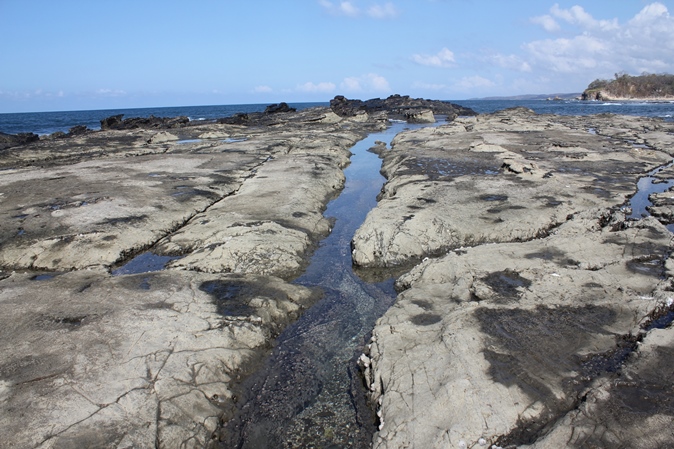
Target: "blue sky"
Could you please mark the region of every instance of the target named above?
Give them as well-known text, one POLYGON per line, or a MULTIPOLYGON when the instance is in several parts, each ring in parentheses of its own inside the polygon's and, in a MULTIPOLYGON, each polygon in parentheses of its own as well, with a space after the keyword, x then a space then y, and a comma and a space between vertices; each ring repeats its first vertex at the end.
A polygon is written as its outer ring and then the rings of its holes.
POLYGON ((339 93, 350 98, 368 99, 398 93, 418 97, 454 100, 497 95, 580 92, 595 78, 611 78, 616 72, 639 73, 674 73, 674 9, 674 0, 578 0, 574 1, 518 0, 251 0, 247 1, 211 0, 176 1, 0 0, 0 112, 15 112, 189 105, 327 101, 339 93))

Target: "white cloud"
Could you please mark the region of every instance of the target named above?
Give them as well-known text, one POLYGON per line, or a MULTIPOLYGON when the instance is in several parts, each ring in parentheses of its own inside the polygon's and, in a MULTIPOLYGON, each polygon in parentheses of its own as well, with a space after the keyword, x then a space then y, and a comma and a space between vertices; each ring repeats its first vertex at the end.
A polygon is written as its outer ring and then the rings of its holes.
POLYGON ((415 54, 412 56, 412 60, 417 63, 421 65, 435 67, 450 67, 454 64, 455 60, 453 52, 446 48, 442 48, 437 54, 433 55, 429 55, 415 54))
POLYGON ((653 3, 643 8, 632 20, 633 23, 645 22, 649 22, 661 18, 668 18, 669 16, 668 10, 666 6, 660 3, 653 3))
POLYGON ((390 92, 391 90, 390 86, 385 77, 374 73, 370 73, 357 77, 346 77, 340 84, 340 88, 348 93, 354 93, 366 91, 385 92, 390 92))
POLYGON ((494 82, 478 75, 473 76, 465 77, 453 85, 457 90, 466 91, 470 91, 476 89, 492 87, 496 85, 494 82))
POLYGON ((382 76, 375 74, 371 73, 371 74, 366 75, 366 79, 368 80, 369 84, 373 90, 378 91, 390 91, 391 89, 389 84, 387 80, 382 76))
POLYGON ((546 77, 551 85, 577 86, 580 91, 590 81, 597 78, 610 78, 615 73, 624 71, 631 74, 674 72, 674 19, 665 5, 657 1, 646 5, 628 21, 621 23, 616 19, 596 19, 579 6, 563 9, 556 4, 550 10, 550 15, 535 17, 530 20, 551 32, 563 33, 564 37, 536 40, 524 43, 519 54, 487 54, 477 58, 494 66, 536 75, 538 80, 536 86, 544 87, 546 77))
POLYGON ((396 17, 399 13, 397 9, 393 4, 389 2, 383 5, 374 5, 370 7, 367 11, 367 13, 370 17, 378 19, 387 19, 396 17))
POLYGON ((555 32, 561 29, 560 25, 556 22, 554 18, 549 15, 540 16, 531 18, 530 21, 535 24, 541 25, 546 31, 551 32, 555 32))
POLYGON ((598 67, 600 59, 604 56, 608 49, 606 42, 594 37, 583 34, 570 39, 565 38, 536 41, 526 44, 524 47, 537 63, 537 64, 542 65, 555 72, 570 73, 579 71, 581 69, 594 69, 598 67))
POLYGON ((257 86, 252 90, 256 93, 268 93, 273 91, 274 90, 270 87, 266 85, 259 85, 261 86, 257 86))
POLYGON ((330 14, 335 15, 343 15, 352 17, 356 17, 360 14, 360 10, 356 7, 349 1, 341 1, 336 4, 330 1, 326 0, 319 0, 319 4, 330 14))
POLYGON ((296 90, 298 91, 315 93, 316 92, 322 92, 324 93, 329 92, 333 92, 336 88, 336 84, 329 82, 320 82, 317 84, 310 82, 305 83, 297 86, 296 90))
POLYGON ((351 1, 340 1, 334 2, 327 0, 319 0, 318 2, 329 14, 337 16, 343 16, 355 18, 365 15, 375 19, 388 19, 396 17, 399 13, 398 9, 390 2, 382 4, 377 3, 373 4, 366 9, 361 8, 351 1))
MULTIPOLYGON (((571 30, 566 30, 567 37, 555 39, 538 40, 526 43, 521 47, 525 53, 521 59, 529 64, 530 68, 540 73, 574 74, 579 78, 591 80, 600 77, 609 77, 617 72, 624 71, 635 75, 645 71, 653 73, 674 71, 674 18, 670 15, 666 6, 658 2, 653 2, 645 6, 630 20, 623 24, 619 23, 617 19, 605 20, 597 20, 578 5, 564 10, 556 4, 550 10, 552 20, 558 19, 561 24, 569 24, 580 28, 574 35, 571 30)), ((544 20, 540 17, 530 20, 545 27, 544 20)), ((548 24, 549 31, 555 28, 548 24)))
POLYGON ((550 11, 552 15, 569 23, 580 26, 587 29, 600 29, 605 31, 617 29, 619 27, 617 19, 607 20, 596 20, 580 6, 577 5, 573 6, 569 9, 561 9, 558 4, 554 4, 550 11))
POLYGON ((497 66, 508 69, 521 72, 531 72, 532 69, 529 63, 518 56, 513 54, 509 55, 505 55, 497 53, 489 55, 485 58, 486 61, 497 66))
POLYGON ((349 77, 344 79, 340 85, 340 88, 348 92, 357 92, 362 91, 361 83, 358 78, 354 77, 349 77))

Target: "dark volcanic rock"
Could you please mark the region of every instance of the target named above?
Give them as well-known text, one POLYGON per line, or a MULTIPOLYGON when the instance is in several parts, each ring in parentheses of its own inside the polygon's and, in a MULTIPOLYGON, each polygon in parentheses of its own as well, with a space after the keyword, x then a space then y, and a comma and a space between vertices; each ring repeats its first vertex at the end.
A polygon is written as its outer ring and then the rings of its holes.
POLYGON ((217 120, 217 123, 221 124, 240 125, 248 126, 255 125, 268 125, 276 123, 276 118, 273 119, 268 116, 280 113, 288 113, 297 112, 296 108, 292 108, 285 101, 278 104, 272 104, 266 107, 264 112, 238 113, 229 117, 224 117, 217 120))
POLYGON ((100 121, 101 125, 101 130, 114 129, 115 129, 121 125, 123 114, 118 114, 120 115, 116 115, 105 118, 100 121))
POLYGON ((229 117, 224 117, 217 120, 218 125, 219 124, 242 125, 250 125, 251 115, 244 113, 238 113, 234 115, 229 117))
POLYGON ((39 140, 39 135, 32 133, 19 133, 14 135, 12 134, 7 134, 0 132, 0 150, 12 147, 18 146, 37 141, 39 140))
POLYGON ((76 125, 78 126, 71 127, 69 130, 68 135, 71 136, 81 135, 86 133, 90 131, 92 131, 85 126, 86 125, 76 125))
POLYGON ((283 112, 295 112, 296 108, 289 107, 288 103, 282 102, 278 104, 274 104, 267 106, 264 112, 266 114, 278 113, 283 112))
POLYGON ((139 128, 146 129, 157 129, 176 128, 184 126, 189 122, 189 118, 185 116, 171 117, 156 117, 152 115, 146 118, 140 117, 126 119, 122 120, 123 114, 119 114, 101 120, 101 130, 118 129, 135 129, 139 128))
POLYGON ((350 100, 338 94, 334 99, 330 101, 330 108, 338 115, 345 117, 354 116, 364 111, 369 113, 383 111, 395 116, 399 116, 403 118, 415 110, 431 110, 434 114, 441 115, 446 115, 448 120, 452 120, 458 116, 474 116, 478 114, 471 109, 460 106, 449 102, 437 100, 417 99, 413 99, 408 96, 393 95, 385 99, 381 99, 377 98, 364 101, 360 100, 350 100))

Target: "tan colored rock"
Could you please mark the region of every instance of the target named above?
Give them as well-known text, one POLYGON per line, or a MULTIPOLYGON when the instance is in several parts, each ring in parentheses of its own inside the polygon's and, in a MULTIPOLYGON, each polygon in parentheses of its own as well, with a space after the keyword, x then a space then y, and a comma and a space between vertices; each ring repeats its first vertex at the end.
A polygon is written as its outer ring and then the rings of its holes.
POLYGON ((353 238, 353 258, 355 264, 366 267, 403 265, 456 248, 491 242, 521 241, 543 235, 566 220, 569 215, 595 207, 613 207, 624 203, 633 192, 639 175, 667 162, 671 156, 655 150, 643 151, 625 143, 623 135, 637 130, 613 130, 614 138, 590 134, 571 118, 553 119, 520 109, 469 119, 459 119, 453 124, 401 133, 394 139, 391 150, 383 153, 383 172, 388 180, 383 189, 380 201, 353 238))
POLYGON ((15 269, 69 270, 97 266, 109 267, 128 253, 148 247, 221 198, 229 195, 238 189, 252 169, 264 161, 266 154, 227 154, 196 155, 172 154, 158 156, 146 155, 133 158, 115 158, 81 162, 56 168, 22 168, 3 174, 0 184, 4 194, 0 209, 0 266, 15 269))
POLYGON ((329 222, 321 215, 328 201, 339 193, 345 179, 341 170, 349 164, 349 147, 370 131, 380 129, 383 121, 350 121, 346 130, 338 123, 320 123, 326 111, 264 116, 264 126, 202 124, 180 128, 181 142, 153 130, 107 130, 65 139, 46 140, 3 151, 0 157, 0 270, 0 364, 0 426, 3 430, 3 448, 126 447, 199 448, 217 445, 213 438, 222 419, 230 418, 235 408, 234 389, 269 350, 276 335, 316 299, 310 290, 261 273, 292 277, 303 266, 318 240, 329 232, 329 222), (137 255, 150 256, 162 250, 183 258, 172 263, 182 269, 113 277, 107 272, 137 255), (227 135, 237 139, 202 138, 227 135))
POLYGON ((376 448, 419 447, 459 447, 461 440, 474 447, 482 437, 491 444, 522 426, 544 424, 573 408, 576 400, 603 369, 611 369, 611 353, 616 350, 616 339, 638 331, 642 318, 659 304, 666 301, 665 283, 656 288, 665 274, 661 264, 671 249, 669 232, 652 218, 619 231, 597 227, 597 218, 587 216, 562 225, 551 237, 524 243, 484 245, 451 253, 442 258, 422 263, 399 282, 410 287, 399 295, 397 302, 377 324, 367 356, 369 367, 366 373, 374 404, 380 404, 381 428, 374 442, 376 448))
POLYGON ((236 193, 219 201, 203 213, 194 217, 191 222, 159 243, 157 251, 167 254, 185 254, 185 257, 172 263, 173 267, 208 272, 226 272, 267 274, 285 277, 292 277, 299 274, 308 252, 316 241, 329 233, 330 223, 321 213, 328 201, 343 187, 345 178, 341 168, 348 163, 349 149, 355 142, 358 135, 342 133, 338 136, 316 137, 309 139, 295 139, 283 149, 276 148, 277 153, 256 169, 255 175, 246 180, 236 193))
POLYGON ((407 121, 411 123, 435 123, 436 121, 435 117, 432 110, 411 110, 403 112, 403 114, 407 121))
POLYGON ((229 133, 220 131, 211 131, 198 135, 199 139, 225 139, 230 137, 229 133))
POLYGON ((670 431, 669 379, 671 342, 647 326, 654 310, 672 314, 671 284, 674 265, 670 261, 672 234, 653 217, 630 221, 621 207, 635 190, 637 178, 672 160, 663 132, 672 126, 657 120, 629 117, 574 117, 540 116, 519 109, 471 119, 461 119, 444 126, 399 134, 391 151, 382 150, 383 170, 388 179, 379 203, 353 238, 354 261, 365 266, 385 266, 422 261, 395 282, 400 292, 396 303, 379 321, 360 361, 381 426, 373 441, 375 448, 424 447, 518 447, 533 440, 530 447, 666 447, 674 444, 670 431), (638 407, 636 400, 654 387, 657 399, 638 407))
POLYGON ((149 139, 148 143, 156 144, 170 142, 179 140, 179 137, 173 134, 166 131, 160 131, 149 139))
POLYGON ((175 272, 153 273, 115 277, 99 271, 79 271, 36 280, 25 274, 14 274, 0 282, 0 394, 1 400, 0 425, 3 429, 5 447, 176 447, 200 448, 206 446, 222 415, 233 411, 231 386, 263 352, 270 338, 308 304, 310 293, 307 289, 287 284, 276 278, 235 275, 211 275, 175 272))

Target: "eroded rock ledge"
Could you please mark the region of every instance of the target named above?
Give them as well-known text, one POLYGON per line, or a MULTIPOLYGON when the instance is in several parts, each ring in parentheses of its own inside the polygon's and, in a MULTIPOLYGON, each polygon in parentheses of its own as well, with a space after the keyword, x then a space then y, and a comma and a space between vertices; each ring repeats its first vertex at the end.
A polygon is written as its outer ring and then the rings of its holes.
MULTIPOLYGON (((672 233, 657 218, 629 219, 625 201, 634 193, 638 177, 672 160, 673 124, 657 120, 614 116, 566 117, 537 115, 528 110, 516 109, 398 135, 391 150, 380 149, 387 181, 378 204, 353 239, 354 260, 361 265, 374 266, 419 263, 396 282, 400 292, 396 304, 376 324, 369 347, 360 360, 381 424, 373 442, 375 448, 557 447, 664 447, 673 445, 672 362, 674 331, 668 326, 673 313, 672 233)), ((668 224, 665 213, 658 218, 668 224)))
POLYGON ((289 283, 303 268, 316 243, 330 231, 330 223, 322 214, 327 202, 341 191, 352 145, 367 134, 387 126, 385 115, 342 119, 325 107, 297 112, 281 107, 265 125, 247 126, 215 123, 174 127, 118 123, 105 130, 71 135, 68 139, 46 139, 3 150, 0 159, 0 368, 0 426, 3 430, 3 447, 22 448, 128 447, 199 448, 218 445, 213 435, 221 420, 230 418, 235 406, 234 387, 268 352, 275 336, 315 301, 317 292, 289 283), (172 258, 166 271, 116 276, 110 272, 138 256, 172 258))

